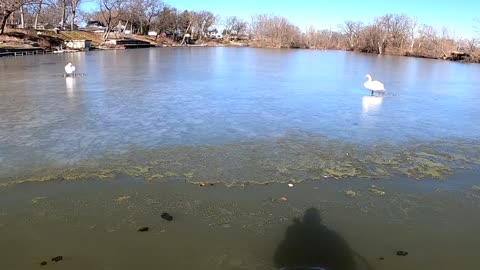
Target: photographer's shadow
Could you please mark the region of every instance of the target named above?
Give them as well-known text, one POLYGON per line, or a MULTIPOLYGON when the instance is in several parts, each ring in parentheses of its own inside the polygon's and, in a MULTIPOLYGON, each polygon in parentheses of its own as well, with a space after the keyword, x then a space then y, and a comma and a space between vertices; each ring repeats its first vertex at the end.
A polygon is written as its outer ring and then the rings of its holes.
POLYGON ((350 270, 371 269, 365 259, 353 251, 346 242, 339 234, 322 224, 322 220, 318 209, 310 208, 304 214, 303 220, 295 219, 293 224, 287 229, 286 236, 275 252, 274 259, 275 266, 280 269, 314 269, 337 270, 350 270))

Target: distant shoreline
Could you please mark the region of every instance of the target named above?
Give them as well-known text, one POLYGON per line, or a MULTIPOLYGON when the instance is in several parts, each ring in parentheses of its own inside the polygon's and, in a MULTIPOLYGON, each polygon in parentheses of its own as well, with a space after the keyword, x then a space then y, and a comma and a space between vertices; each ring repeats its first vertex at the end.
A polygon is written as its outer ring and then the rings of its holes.
MULTIPOLYGON (((22 56, 44 54, 69 53, 73 53, 89 51, 100 51, 123 50, 126 48, 94 48, 90 50, 64 50, 60 52, 53 51, 47 47, 32 47, 28 48, 16 47, 12 47, 4 48, 0 47, 0 58, 4 57, 13 56, 13 57, 22 56), (44 51, 41 53, 38 51, 44 51)), ((283 48, 267 46, 238 45, 220 43, 214 45, 210 44, 204 44, 182 45, 178 44, 170 45, 158 45, 151 48, 191 48, 206 47, 210 48, 221 47, 247 48, 260 49, 274 49, 301 50, 324 51, 342 51, 373 55, 377 55, 379 54, 357 51, 353 51, 338 49, 323 49, 301 48, 283 48)), ((462 63, 468 63, 479 64, 480 62, 476 61, 463 60, 459 58, 455 58, 454 56, 443 58, 432 57, 409 54, 403 54, 386 53, 385 56, 397 56, 414 58, 425 59, 439 60, 462 63)))
MULTIPOLYGON (((18 41, 14 42, 10 42, 0 41, 0 58, 8 56, 16 56, 42 54, 57 53, 64 53, 81 52, 86 50, 65 49, 59 50, 52 49, 56 46, 67 40, 57 37, 56 43, 52 42, 51 37, 47 35, 41 35, 48 37, 46 42, 35 43, 41 38, 26 34, 24 31, 19 33, 12 31, 6 35, 19 36, 22 44, 18 41), (40 45, 34 46, 23 45, 28 43, 40 45)), ((158 47, 244 47, 253 48, 276 49, 297 49, 335 51, 348 51, 375 55, 376 53, 357 51, 359 50, 350 50, 338 48, 320 48, 298 47, 288 47, 270 46, 264 43, 256 41, 232 41, 228 42, 215 40, 209 40, 202 43, 181 45, 181 44, 170 39, 162 38, 158 40, 148 36, 135 35, 131 38, 148 42, 153 46, 158 47)), ((475 57, 463 52, 450 52, 442 57, 435 57, 424 55, 418 55, 409 51, 397 52, 386 51, 383 55, 398 56, 451 61, 465 63, 480 63, 480 59, 476 59, 475 57)), ((121 46, 113 47, 107 47, 101 44, 100 39, 93 42, 96 46, 90 50, 110 50, 127 49, 121 46)))

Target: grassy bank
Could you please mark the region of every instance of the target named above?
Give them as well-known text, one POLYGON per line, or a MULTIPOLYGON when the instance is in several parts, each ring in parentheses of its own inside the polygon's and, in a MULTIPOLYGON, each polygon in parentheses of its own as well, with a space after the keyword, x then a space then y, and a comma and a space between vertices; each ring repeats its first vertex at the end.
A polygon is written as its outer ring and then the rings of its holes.
POLYGON ((56 32, 38 32, 27 30, 10 30, 4 35, 0 36, 0 49, 19 49, 42 48, 48 50, 53 50, 60 49, 66 40, 81 39, 85 39, 92 40, 94 45, 99 44, 100 40, 97 36, 91 33, 78 31, 54 33, 56 32))

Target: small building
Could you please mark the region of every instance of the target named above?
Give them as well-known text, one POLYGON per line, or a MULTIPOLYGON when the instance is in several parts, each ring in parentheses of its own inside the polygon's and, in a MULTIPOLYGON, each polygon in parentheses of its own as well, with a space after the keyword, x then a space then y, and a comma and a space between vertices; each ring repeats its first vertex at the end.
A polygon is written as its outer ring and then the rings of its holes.
POLYGON ((97 33, 105 33, 106 29, 105 25, 102 22, 98 21, 88 21, 86 25, 82 30, 97 33))
POLYGON ((147 48, 156 46, 148 42, 140 40, 127 38, 125 39, 109 39, 105 41, 105 45, 108 47, 123 48, 123 49, 136 48, 147 48))
POLYGON ((217 29, 212 29, 214 30, 209 30, 208 33, 208 37, 211 39, 223 39, 223 34, 218 31, 217 29))
POLYGON ((65 41, 65 46, 70 49, 85 50, 90 50, 88 49, 92 48, 92 41, 90 40, 69 40, 65 41))
POLYGON ((105 26, 102 22, 98 21, 88 21, 86 25, 86 27, 99 28, 105 28, 105 26))
POLYGON ((106 28, 102 28, 104 29, 83 29, 86 31, 96 33, 104 33, 106 32, 106 28))
POLYGON ((55 26, 51 24, 47 23, 43 24, 38 24, 36 30, 54 30, 55 28, 55 26))
POLYGON ((218 31, 215 27, 215 29, 208 30, 207 36, 212 39, 216 39, 217 33, 218 35, 218 31))
POLYGON ((121 21, 120 20, 116 26, 112 28, 113 32, 118 33, 124 33, 124 32, 126 29, 126 25, 123 25, 121 21))
POLYGON ((71 24, 67 23, 69 24, 65 24, 64 23, 63 28, 61 23, 60 23, 54 28, 56 28, 62 31, 69 31, 74 30, 72 31, 77 31, 79 30, 79 26, 76 24, 73 25, 73 29, 71 29, 71 24))
POLYGON ((171 39, 175 40, 177 35, 176 32, 172 31, 167 31, 163 33, 162 32, 162 37, 170 38, 171 39))

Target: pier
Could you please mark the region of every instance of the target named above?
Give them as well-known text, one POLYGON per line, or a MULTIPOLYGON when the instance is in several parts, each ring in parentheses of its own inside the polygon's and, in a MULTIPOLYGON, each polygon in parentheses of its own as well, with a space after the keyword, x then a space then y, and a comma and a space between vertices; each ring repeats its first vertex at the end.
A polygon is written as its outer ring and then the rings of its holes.
POLYGON ((0 57, 11 56, 18 56, 31 55, 42 54, 53 53, 50 51, 48 51, 42 48, 0 48, 0 57))

